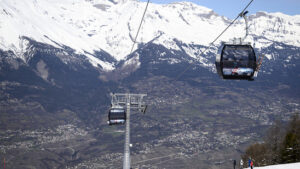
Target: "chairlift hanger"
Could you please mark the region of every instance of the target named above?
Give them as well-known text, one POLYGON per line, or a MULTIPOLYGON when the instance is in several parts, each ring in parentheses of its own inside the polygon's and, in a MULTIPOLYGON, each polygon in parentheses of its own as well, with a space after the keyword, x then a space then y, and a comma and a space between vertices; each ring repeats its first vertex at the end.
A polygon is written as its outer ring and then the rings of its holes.
MULTIPOLYGON (((202 55, 211 48, 218 39, 232 26, 241 15, 242 14, 246 15, 248 13, 246 12, 245 12, 247 8, 251 5, 254 0, 251 0, 237 16, 219 35, 209 44, 208 49, 207 47, 204 51, 203 49, 199 55, 200 56, 202 55)), ((190 64, 185 70, 180 73, 179 73, 175 79, 175 81, 177 80, 184 75, 184 74, 188 69, 192 67, 192 64, 190 64)), ((260 57, 261 61, 259 63, 258 61, 258 66, 254 74, 254 76, 258 74, 257 73, 261 65, 262 61, 262 58, 264 57, 260 57)), ((216 64, 218 70, 217 60, 218 61, 220 62, 220 57, 217 57, 216 60, 216 64)), ((197 59, 199 59, 198 57, 197 59)))
POLYGON ((256 55, 254 50, 250 43, 244 42, 244 41, 248 35, 248 21, 246 15, 249 12, 248 11, 242 12, 239 16, 244 18, 245 19, 246 29, 246 33, 244 37, 239 39, 233 38, 232 42, 226 43, 224 43, 221 51, 221 54, 216 57, 216 63, 215 61, 217 71, 220 76, 224 79, 229 79, 234 80, 232 79, 241 80, 246 80, 253 81, 255 76, 256 77, 262 62, 263 57, 260 57, 258 63, 257 60, 256 55))

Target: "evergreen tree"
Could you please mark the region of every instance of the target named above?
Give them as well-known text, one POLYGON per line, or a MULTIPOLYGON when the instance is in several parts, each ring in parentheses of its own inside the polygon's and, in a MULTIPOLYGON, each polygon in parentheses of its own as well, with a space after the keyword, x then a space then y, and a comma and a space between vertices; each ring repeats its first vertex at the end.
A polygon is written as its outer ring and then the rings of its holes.
POLYGON ((281 161, 280 154, 281 148, 285 133, 285 128, 282 123, 278 118, 269 130, 268 130, 265 139, 264 137, 264 142, 266 145, 266 165, 279 164, 281 161))
POLYGON ((263 143, 256 143, 249 146, 242 157, 243 161, 248 161, 249 158, 252 158, 256 166, 260 166, 276 164, 283 163, 289 163, 300 162, 300 119, 298 115, 292 117, 292 118, 288 125, 284 126, 278 119, 275 123, 268 131, 265 138, 263 143))
POLYGON ((280 153, 282 163, 288 163, 299 162, 300 160, 300 148, 299 150, 300 144, 300 120, 298 116, 294 116, 290 123, 284 140, 282 144, 281 155, 280 153))

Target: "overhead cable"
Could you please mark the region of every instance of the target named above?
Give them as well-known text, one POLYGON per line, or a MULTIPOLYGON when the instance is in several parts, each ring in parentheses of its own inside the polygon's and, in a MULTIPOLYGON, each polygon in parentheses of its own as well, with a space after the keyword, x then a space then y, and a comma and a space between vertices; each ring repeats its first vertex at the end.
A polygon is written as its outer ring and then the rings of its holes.
MULTIPOLYGON (((203 55, 203 53, 204 53, 211 48, 212 45, 227 31, 236 21, 240 16, 242 14, 246 11, 246 10, 251 4, 254 0, 251 0, 247 5, 237 16, 222 32, 209 44, 208 48, 207 48, 200 53, 199 56, 203 55)), ((182 72, 175 78, 175 81, 179 79, 192 65, 192 64, 190 65, 182 72)), ((200 57, 196 58, 196 59, 200 59, 198 58, 200 57)))
POLYGON ((133 51, 134 47, 136 43, 137 38, 139 34, 143 21, 148 7, 150 0, 148 0, 146 6, 141 20, 139 25, 138 30, 134 39, 132 47, 129 55, 131 55, 133 51))

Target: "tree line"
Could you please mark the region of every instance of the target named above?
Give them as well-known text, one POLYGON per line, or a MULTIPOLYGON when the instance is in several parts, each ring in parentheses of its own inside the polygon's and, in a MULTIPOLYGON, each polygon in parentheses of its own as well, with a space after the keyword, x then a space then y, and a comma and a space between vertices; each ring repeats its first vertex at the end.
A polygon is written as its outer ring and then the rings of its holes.
MULTIPOLYGON (((278 120, 273 124, 267 132, 264 139, 262 143, 255 143, 247 147, 245 152, 242 156, 243 161, 247 161, 250 157, 254 162, 255 166, 264 166, 269 165, 280 164, 300 162, 300 120, 299 115, 294 115, 288 123, 289 124, 284 124, 278 120)), ((247 163, 244 163, 244 167, 246 167, 247 163)))

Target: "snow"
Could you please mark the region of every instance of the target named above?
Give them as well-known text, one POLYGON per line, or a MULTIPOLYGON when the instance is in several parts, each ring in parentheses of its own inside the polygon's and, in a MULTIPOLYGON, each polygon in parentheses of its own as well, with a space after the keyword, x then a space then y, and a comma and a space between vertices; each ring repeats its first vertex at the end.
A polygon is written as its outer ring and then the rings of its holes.
POLYGON ((175 64, 180 63, 180 60, 173 58, 159 58, 160 61, 167 61, 169 65, 170 64, 175 64))
POLYGON ((300 167, 300 163, 292 163, 290 164, 285 164, 275 165, 263 167, 254 167, 254 169, 299 169, 300 167))
POLYGON ((131 58, 126 61, 125 62, 123 66, 123 68, 129 65, 135 66, 135 69, 138 69, 140 67, 141 63, 140 60, 139 62, 140 57, 138 53, 133 57, 131 58))
POLYGON ((167 35, 164 34, 160 36, 161 37, 152 42, 155 44, 164 44, 165 47, 170 50, 172 49, 175 50, 180 50, 180 48, 179 48, 174 40, 175 37, 171 37, 167 35))
MULTIPOLYGON (((88 60, 95 66, 100 65, 107 70, 113 70, 115 65, 103 61, 93 56, 94 52, 103 50, 112 55, 115 59, 119 61, 127 59, 143 13, 146 3, 135 0, 51 0, 1 0, 0 7, 0 49, 7 50, 11 50, 17 53, 21 53, 27 48, 21 45, 22 36, 27 36, 39 42, 45 43, 60 48, 64 45, 73 48, 76 52, 87 56, 88 60)), ((232 21, 227 18, 217 14, 211 9, 188 2, 178 2, 169 4, 156 4, 150 3, 138 38, 136 43, 146 43, 152 40, 156 44, 162 45, 169 49, 176 50, 181 50, 177 45, 174 39, 185 44, 190 44, 208 46, 228 25, 232 21)), ((249 37, 246 39, 253 44, 257 48, 264 48, 270 46, 275 41, 281 42, 293 46, 300 47, 300 15, 291 16, 280 13, 273 13, 259 12, 249 17, 249 37)), ((234 37, 243 37, 245 25, 243 20, 239 20, 236 24, 227 31, 214 45, 220 45, 220 41, 228 41, 234 37)), ((189 56, 194 58, 198 57, 197 52, 193 49, 189 47, 184 49, 189 56)), ((204 58, 198 60, 203 64, 209 65, 204 58)), ((18 55, 21 59, 23 55, 18 55)))
POLYGON ((114 69, 114 65, 110 63, 104 62, 93 56, 89 54, 85 54, 87 57, 89 61, 94 67, 98 67, 99 64, 104 70, 109 71, 114 69))
POLYGON ((271 54, 265 54, 265 57, 269 60, 271 60, 273 58, 271 54))
MULTIPOLYGON (((182 46, 183 50, 184 48, 185 53, 189 55, 191 57, 197 59, 200 64, 204 67, 212 67, 212 64, 208 61, 209 60, 203 57, 200 57, 199 53, 200 55, 202 52, 202 50, 204 51, 205 49, 200 49, 200 50, 190 47, 188 47, 182 46)), ((208 52, 206 50, 206 52, 204 54, 208 52)))
MULTIPOLYGON (((21 51, 22 49, 19 44, 22 39, 19 37, 24 36, 29 37, 37 41, 49 44, 55 47, 61 48, 62 44, 68 46, 76 50, 77 52, 82 54, 86 51, 92 54, 97 48, 99 51, 100 47, 97 43, 90 43, 91 39, 81 30, 71 26, 67 23, 63 21, 65 14, 61 12, 67 8, 76 8, 76 4, 72 5, 70 4, 71 0, 62 1, 64 2, 56 0, 46 0, 42 1, 30 0, 22 1, 12 0, 2 1, 0 5, 2 9, 0 17, 1 17, 2 23, 0 30, 1 38, 0 37, 1 48, 6 50, 21 51)), ((94 66, 96 62, 107 69, 112 69, 112 65, 107 64, 92 56, 87 56, 94 66)), ((90 4, 82 2, 81 9, 86 10, 90 4)), ((85 16, 79 13, 74 17, 85 16)), ((78 10, 79 6, 77 6, 78 10)))

